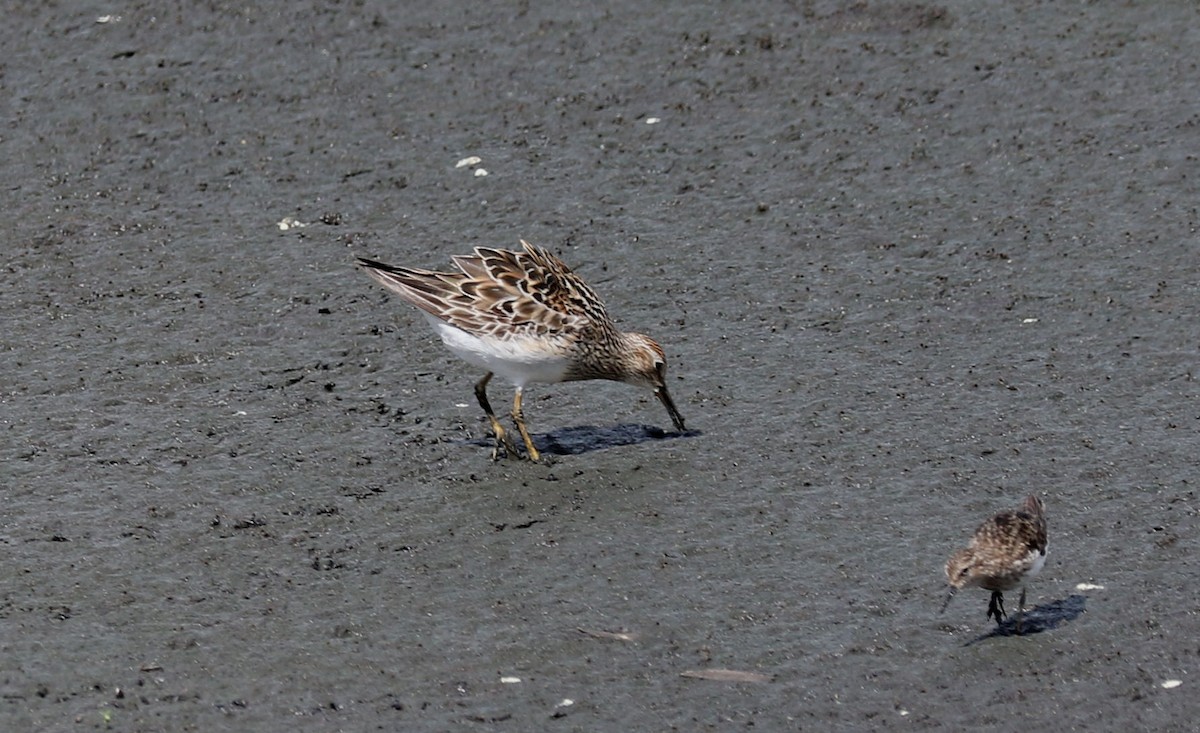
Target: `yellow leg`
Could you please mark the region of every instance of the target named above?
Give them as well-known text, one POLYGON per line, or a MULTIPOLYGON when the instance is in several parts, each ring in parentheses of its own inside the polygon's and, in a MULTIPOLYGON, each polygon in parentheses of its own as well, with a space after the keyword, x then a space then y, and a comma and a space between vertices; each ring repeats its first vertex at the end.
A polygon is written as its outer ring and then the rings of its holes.
POLYGON ((475 386, 475 392, 478 402, 486 414, 490 422, 496 442, 492 455, 492 460, 498 460, 502 446, 509 455, 516 455, 515 447, 494 413, 486 394, 486 388, 494 373, 488 372, 475 386))
POLYGON ((512 415, 513 420, 517 427, 521 435, 527 449, 530 460, 536 462, 540 460, 540 455, 533 443, 527 429, 523 418, 522 405, 522 388, 518 386, 515 393, 512 415))

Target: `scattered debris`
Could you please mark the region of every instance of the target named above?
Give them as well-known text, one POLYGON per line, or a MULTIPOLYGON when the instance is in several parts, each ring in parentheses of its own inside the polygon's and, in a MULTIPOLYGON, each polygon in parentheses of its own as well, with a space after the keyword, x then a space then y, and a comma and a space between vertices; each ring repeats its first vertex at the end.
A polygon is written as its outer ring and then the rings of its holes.
POLYGON ((622 641, 635 641, 636 635, 626 632, 615 632, 600 630, 590 630, 582 628, 577 628, 577 631, 588 636, 599 639, 606 639, 622 641))
POLYGON ((760 673, 718 668, 699 670, 688 670, 681 673, 681 677, 717 681, 762 683, 771 681, 771 676, 760 673))

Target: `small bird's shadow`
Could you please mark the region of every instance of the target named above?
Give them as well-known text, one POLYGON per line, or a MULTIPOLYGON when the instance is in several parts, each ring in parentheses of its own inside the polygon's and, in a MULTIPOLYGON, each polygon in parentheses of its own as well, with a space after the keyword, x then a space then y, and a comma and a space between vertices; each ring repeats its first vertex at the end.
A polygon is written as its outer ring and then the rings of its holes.
MULTIPOLYGON (((1054 629, 1062 624, 1073 621, 1086 610, 1086 597, 1079 594, 1072 594, 1066 598, 1039 605, 1028 609, 1024 612, 1021 635, 1026 636, 1040 633, 1054 629)), ((1006 619, 989 632, 965 643, 964 646, 970 646, 991 638, 1017 635, 1015 614, 1009 614, 1006 619)))
MULTIPOLYGON (((640 424, 621 424, 612 426, 581 426, 562 428, 545 433, 531 436, 535 446, 542 453, 556 455, 579 455, 594 451, 657 440, 663 440, 699 436, 703 432, 696 430, 666 432, 659 427, 640 424)), ((496 442, 489 436, 484 438, 469 440, 469 444, 492 448, 496 442)), ((518 436, 515 441, 521 443, 518 436)))

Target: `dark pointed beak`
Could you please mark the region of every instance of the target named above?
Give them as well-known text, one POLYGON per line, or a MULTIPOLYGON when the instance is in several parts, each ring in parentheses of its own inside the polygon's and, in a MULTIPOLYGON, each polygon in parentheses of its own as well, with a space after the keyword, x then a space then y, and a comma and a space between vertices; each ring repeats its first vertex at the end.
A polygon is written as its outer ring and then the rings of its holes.
POLYGON ((680 433, 686 431, 683 418, 675 406, 669 394, 665 385, 654 389, 655 394, 663 404, 667 410, 672 420, 675 427, 680 433))
POLYGON ((945 601, 941 609, 940 613, 944 613, 948 605, 955 594, 956 588, 951 585, 949 592, 945 601))

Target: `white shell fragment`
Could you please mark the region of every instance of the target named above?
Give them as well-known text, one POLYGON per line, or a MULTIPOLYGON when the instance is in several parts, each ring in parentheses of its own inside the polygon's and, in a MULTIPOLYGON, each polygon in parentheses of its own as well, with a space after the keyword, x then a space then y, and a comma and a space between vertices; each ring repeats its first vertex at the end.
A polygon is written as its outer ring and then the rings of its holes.
POLYGON ((482 158, 475 156, 471 156, 460 159, 456 164, 454 168, 460 168, 477 165, 482 162, 482 158))
POLYGON ((1080 591, 1099 590, 1104 590, 1105 586, 1096 584, 1088 583, 1080 583, 1075 586, 1075 589, 1080 591))
POLYGON ((474 170, 474 177, 481 177, 489 175, 488 170, 481 168, 474 170))
POLYGON ((522 682, 521 678, 514 676, 502 676, 499 681, 503 684, 518 684, 522 682))
POLYGON ((558 708, 568 707, 574 705, 574 700, 567 698, 565 698, 558 703, 557 703, 555 707, 558 708))
POLYGON ((1164 689, 1173 689, 1182 685, 1182 681, 1177 679, 1172 679, 1170 680, 1166 680, 1161 683, 1161 687, 1164 689))
POLYGON ((291 217, 285 217, 278 222, 277 225, 280 231, 287 231, 290 229, 305 228, 307 224, 291 217))
POLYGON ((662 120, 657 117, 649 117, 644 121, 648 125, 653 125, 658 123, 662 120))

